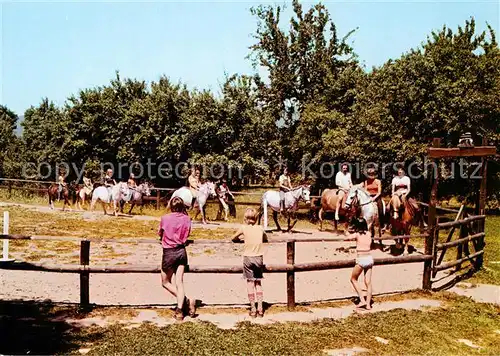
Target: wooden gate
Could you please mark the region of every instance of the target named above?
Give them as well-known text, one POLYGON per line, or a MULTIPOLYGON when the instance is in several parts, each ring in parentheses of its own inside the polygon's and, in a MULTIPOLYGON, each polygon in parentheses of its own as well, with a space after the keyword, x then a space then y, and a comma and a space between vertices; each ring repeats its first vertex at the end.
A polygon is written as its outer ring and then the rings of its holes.
POLYGON ((454 221, 441 223, 438 222, 433 237, 434 241, 433 246, 432 281, 434 283, 447 280, 445 284, 440 286, 441 288, 454 283, 478 270, 482 267, 485 242, 484 243, 485 234, 484 229, 485 215, 468 216, 464 211, 463 205, 454 221))
POLYGON ((487 156, 496 155, 496 148, 488 145, 487 138, 483 137, 482 146, 474 147, 440 148, 440 139, 433 139, 433 147, 428 149, 428 156, 436 163, 440 158, 471 157, 481 158, 481 180, 475 208, 475 215, 469 215, 466 211, 464 205, 460 208, 454 221, 440 223, 437 214, 437 195, 439 175, 436 171, 432 177, 432 186, 428 209, 428 216, 429 234, 433 237, 432 250, 426 246, 426 253, 432 253, 433 257, 431 269, 433 276, 424 276, 424 280, 428 281, 427 288, 433 283, 455 276, 446 285, 454 283, 462 277, 466 276, 482 267, 485 241, 485 215, 487 164, 487 156), (454 268, 452 272, 447 275, 440 272, 454 268), (465 269, 466 273, 459 275, 455 273, 465 269), (456 253, 451 258, 451 252, 456 247, 456 253))

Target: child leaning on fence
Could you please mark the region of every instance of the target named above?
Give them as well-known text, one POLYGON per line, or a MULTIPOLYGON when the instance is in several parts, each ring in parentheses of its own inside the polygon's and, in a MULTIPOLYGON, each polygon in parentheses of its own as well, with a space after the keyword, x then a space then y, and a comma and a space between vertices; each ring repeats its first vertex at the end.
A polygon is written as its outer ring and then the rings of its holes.
POLYGON ((163 216, 161 219, 158 233, 161 239, 163 250, 161 269, 161 274, 162 286, 174 296, 177 298, 177 307, 174 316, 176 320, 183 320, 185 313, 192 317, 195 317, 195 300, 186 298, 185 293, 183 277, 188 262, 186 248, 187 239, 191 230, 191 220, 186 212, 184 202, 179 197, 174 197, 171 202, 171 207, 172 213, 163 216))
POLYGON ((257 220, 257 213, 255 209, 249 208, 245 211, 244 219, 244 223, 232 237, 232 242, 241 242, 241 235, 244 242, 243 261, 243 273, 244 277, 247 281, 247 288, 250 305, 250 316, 254 317, 258 316, 263 318, 263 291, 261 281, 263 278, 264 263, 263 265, 263 242, 267 242, 267 237, 263 229, 260 225, 255 225, 257 220), (257 310, 254 306, 257 299, 257 310))

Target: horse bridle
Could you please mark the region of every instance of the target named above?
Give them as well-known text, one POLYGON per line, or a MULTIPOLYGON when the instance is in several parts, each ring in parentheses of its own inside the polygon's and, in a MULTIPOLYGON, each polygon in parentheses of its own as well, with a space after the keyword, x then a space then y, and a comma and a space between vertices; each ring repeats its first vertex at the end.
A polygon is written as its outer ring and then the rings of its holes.
POLYGON ((356 189, 355 194, 350 204, 345 203, 348 208, 347 211, 350 213, 352 213, 352 215, 357 217, 361 212, 361 209, 362 207, 372 203, 374 203, 371 201, 361 204, 359 202, 358 192, 356 189), (356 205, 357 205, 357 208, 353 209, 356 205))

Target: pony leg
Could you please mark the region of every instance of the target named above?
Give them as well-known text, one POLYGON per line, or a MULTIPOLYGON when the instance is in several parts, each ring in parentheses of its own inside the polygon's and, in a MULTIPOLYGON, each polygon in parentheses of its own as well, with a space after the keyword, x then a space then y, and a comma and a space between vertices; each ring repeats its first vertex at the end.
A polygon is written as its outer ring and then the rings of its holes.
POLYGON ((133 207, 134 209, 135 203, 133 202, 132 201, 131 206, 128 213, 130 215, 132 211, 133 207))
POLYGON ((206 218, 205 215, 205 210, 204 212, 205 205, 201 206, 201 205, 200 203, 199 211, 201 212, 202 218, 202 222, 203 224, 207 224, 206 218))
POLYGON ((323 219, 323 208, 320 208, 318 215, 318 218, 320 222, 320 226, 319 231, 322 231, 323 219))
POLYGON ((289 229, 289 231, 294 232, 292 231, 298 220, 294 217, 294 220, 292 224, 289 229))
POLYGON ((277 212, 273 210, 273 218, 277 227, 278 231, 283 231, 280 226, 278 220, 278 214, 277 212))
MULTIPOLYGON (((199 207, 194 211, 196 211, 195 215, 193 219, 194 220, 196 220, 200 212, 199 207)), ((194 210, 194 205, 193 208, 194 210)))
POLYGON ((409 238, 405 238, 404 241, 404 250, 403 255, 408 255, 409 253, 408 246, 409 242, 409 238))
MULTIPOLYGON (((404 241, 404 250, 403 254, 406 255, 410 254, 409 253, 408 247, 409 243, 409 238, 405 238, 404 241)), ((405 230, 405 235, 409 235, 410 234, 411 226, 410 226, 406 229, 405 230)))

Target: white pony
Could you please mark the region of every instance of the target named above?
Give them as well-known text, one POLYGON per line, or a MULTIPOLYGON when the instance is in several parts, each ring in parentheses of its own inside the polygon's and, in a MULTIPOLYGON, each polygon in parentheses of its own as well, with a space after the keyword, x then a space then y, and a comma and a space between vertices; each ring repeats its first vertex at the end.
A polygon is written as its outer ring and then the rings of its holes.
POLYGON ((121 182, 111 187, 111 195, 109 189, 104 186, 97 187, 92 194, 92 200, 90 208, 92 212, 97 201, 101 201, 105 216, 107 213, 105 205, 108 204, 113 203, 113 212, 116 217, 117 215, 117 208, 120 201, 130 194, 128 186, 125 182, 121 182))
MULTIPOLYGON (((203 224, 207 224, 206 220, 205 211, 205 206, 207 201, 209 197, 216 197, 215 184, 212 182, 206 182, 201 184, 196 198, 196 202, 198 206, 198 210, 194 218, 195 220, 201 211, 202 216, 202 220, 203 224)), ((174 191, 168 203, 167 208, 169 208, 172 198, 176 197, 180 197, 183 201, 187 208, 191 208, 193 197, 191 190, 187 187, 182 187, 174 191)))
MULTIPOLYGON (((288 227, 287 231, 289 231, 293 228, 297 221, 296 218, 291 226, 290 224, 290 215, 298 210, 298 202, 301 200, 309 204, 310 200, 310 185, 301 185, 285 193, 285 213, 288 219, 288 227)), ((260 214, 258 223, 260 224, 261 215, 264 219, 264 229, 267 229, 268 223, 268 206, 270 207, 273 213, 273 218, 279 231, 282 231, 277 218, 281 208, 280 203, 280 198, 279 191, 267 191, 263 194, 260 214)))
POLYGON ((354 215, 362 217, 367 223, 368 229, 372 234, 372 238, 375 232, 374 227, 376 226, 378 227, 379 237, 381 237, 381 229, 380 222, 378 214, 378 208, 376 202, 373 202, 371 197, 367 191, 363 188, 359 186, 354 186, 348 191, 345 203, 345 208, 354 211, 354 215))
POLYGON ((125 196, 123 200, 120 201, 120 210, 123 214, 123 208, 126 203, 130 203, 131 206, 128 213, 130 215, 135 205, 140 205, 142 213, 143 203, 143 196, 151 196, 151 186, 147 183, 143 183, 134 188, 129 188, 129 194, 125 196))

